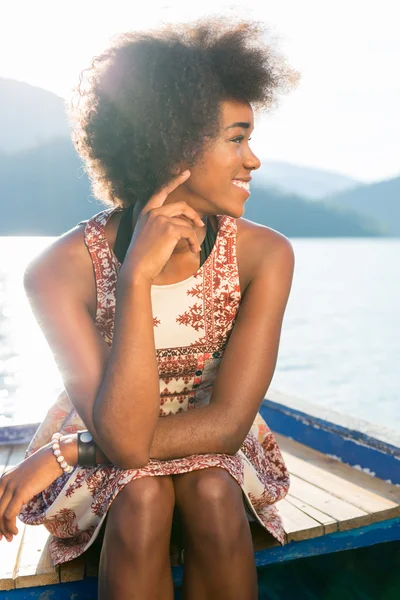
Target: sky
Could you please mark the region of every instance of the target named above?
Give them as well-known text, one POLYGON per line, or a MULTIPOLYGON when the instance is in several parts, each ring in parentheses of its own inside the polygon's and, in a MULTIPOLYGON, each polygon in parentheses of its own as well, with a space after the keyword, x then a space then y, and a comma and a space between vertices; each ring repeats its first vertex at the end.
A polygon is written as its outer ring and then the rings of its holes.
POLYGON ((343 174, 363 182, 379 181, 400 175, 400 38, 398 20, 399 0, 256 0, 232 3, 204 0, 200 2, 147 0, 143 3, 118 0, 70 0, 66 3, 43 0, 3 0, 0 27, 0 77, 16 79, 51 91, 65 98, 70 96, 72 88, 77 84, 80 71, 88 66, 92 57, 104 50, 116 34, 133 29, 150 29, 164 22, 182 22, 212 14, 233 15, 252 20, 260 20, 268 24, 274 44, 286 57, 289 65, 300 72, 301 78, 296 90, 281 96, 278 109, 256 119, 251 146, 262 160, 281 161, 343 174))

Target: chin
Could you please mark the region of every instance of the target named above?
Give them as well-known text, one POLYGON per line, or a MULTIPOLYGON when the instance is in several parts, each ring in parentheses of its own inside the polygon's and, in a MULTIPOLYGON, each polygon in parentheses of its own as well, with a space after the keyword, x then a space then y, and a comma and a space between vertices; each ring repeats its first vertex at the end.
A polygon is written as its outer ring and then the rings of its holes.
POLYGON ((219 214, 222 214, 233 217, 233 218, 237 219, 242 217, 245 211, 245 209, 244 205, 241 206, 239 205, 236 207, 231 206, 229 209, 221 209, 221 213, 220 211, 219 214))

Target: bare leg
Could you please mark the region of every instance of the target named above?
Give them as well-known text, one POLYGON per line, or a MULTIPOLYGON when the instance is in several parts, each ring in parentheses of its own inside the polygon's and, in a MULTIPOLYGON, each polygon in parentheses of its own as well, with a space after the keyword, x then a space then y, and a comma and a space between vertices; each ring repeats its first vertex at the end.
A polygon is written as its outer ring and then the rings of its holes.
POLYGON ((109 510, 100 559, 98 595, 98 600, 173 600, 174 596, 170 559, 170 536, 175 499, 173 482, 171 476, 148 476, 131 482, 124 487, 115 499, 109 510))
POLYGON ((257 587, 257 574, 254 557, 254 551, 250 529, 243 502, 242 490, 235 480, 224 469, 212 467, 173 477, 177 505, 182 515, 186 533, 184 563, 183 593, 185 600, 256 600, 258 592, 257 587))

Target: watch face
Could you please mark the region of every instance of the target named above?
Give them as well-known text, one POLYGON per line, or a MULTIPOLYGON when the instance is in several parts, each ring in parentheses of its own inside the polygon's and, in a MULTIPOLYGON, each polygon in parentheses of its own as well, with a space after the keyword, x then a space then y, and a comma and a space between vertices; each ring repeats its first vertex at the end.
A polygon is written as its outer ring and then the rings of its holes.
POLYGON ((88 443, 92 442, 93 439, 90 433, 89 432, 85 432, 80 435, 80 440, 84 443, 88 443))

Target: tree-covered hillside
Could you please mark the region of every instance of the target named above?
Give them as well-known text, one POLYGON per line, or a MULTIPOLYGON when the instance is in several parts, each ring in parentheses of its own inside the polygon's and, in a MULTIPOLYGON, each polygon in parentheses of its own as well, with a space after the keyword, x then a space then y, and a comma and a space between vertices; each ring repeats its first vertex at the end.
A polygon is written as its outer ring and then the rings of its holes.
POLYGON ((345 208, 353 211, 370 218, 376 220, 387 233, 389 235, 396 237, 400 235, 400 177, 396 177, 385 181, 360 186, 353 190, 339 193, 323 199, 326 206, 330 208, 345 208))

